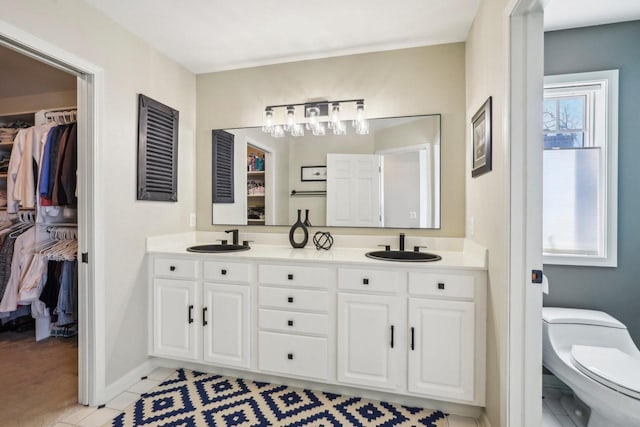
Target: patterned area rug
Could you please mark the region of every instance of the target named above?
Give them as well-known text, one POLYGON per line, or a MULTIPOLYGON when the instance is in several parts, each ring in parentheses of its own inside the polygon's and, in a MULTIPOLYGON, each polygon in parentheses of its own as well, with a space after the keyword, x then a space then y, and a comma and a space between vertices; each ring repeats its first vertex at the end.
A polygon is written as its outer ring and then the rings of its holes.
POLYGON ((171 427, 214 426, 259 427, 266 426, 311 426, 315 427, 368 426, 386 427, 395 426, 418 426, 445 427, 447 423, 443 412, 407 407, 401 405, 296 388, 180 369, 156 388, 142 395, 140 399, 112 422, 112 427, 155 426, 171 427))

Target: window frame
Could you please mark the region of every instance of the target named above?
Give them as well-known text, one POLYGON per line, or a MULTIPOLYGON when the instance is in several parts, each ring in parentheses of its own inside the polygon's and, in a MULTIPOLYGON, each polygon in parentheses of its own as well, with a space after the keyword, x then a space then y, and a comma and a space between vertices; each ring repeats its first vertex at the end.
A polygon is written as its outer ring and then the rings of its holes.
MULTIPOLYGON (((553 265, 587 266, 606 267, 617 267, 618 177, 618 116, 619 70, 606 70, 602 71, 545 76, 544 82, 545 100, 548 92, 559 92, 572 93, 571 88, 575 88, 575 92, 579 92, 581 88, 596 85, 601 86, 604 93, 605 112, 585 112, 587 123, 583 124, 586 132, 594 132, 594 136, 590 136, 588 140, 592 141, 596 138, 597 126, 596 115, 605 114, 601 119, 605 122, 603 150, 604 156, 602 168, 603 174, 600 178, 600 185, 603 192, 602 203, 600 207, 604 225, 603 236, 603 253, 596 255, 553 253, 545 252, 543 246, 543 263, 553 265)), ((585 132, 585 148, 595 146, 587 144, 587 137, 585 132)), ((594 100, 590 105, 597 106, 598 102, 594 100)))

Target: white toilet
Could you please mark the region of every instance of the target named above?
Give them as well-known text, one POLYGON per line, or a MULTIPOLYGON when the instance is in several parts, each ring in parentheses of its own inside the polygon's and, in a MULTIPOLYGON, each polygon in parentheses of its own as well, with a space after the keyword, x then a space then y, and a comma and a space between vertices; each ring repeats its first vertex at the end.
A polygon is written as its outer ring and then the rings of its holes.
POLYGON ((591 408, 588 427, 640 427, 640 352, 633 342, 624 324, 603 312, 587 310, 545 307, 543 311, 543 365, 570 387, 578 398, 591 408))

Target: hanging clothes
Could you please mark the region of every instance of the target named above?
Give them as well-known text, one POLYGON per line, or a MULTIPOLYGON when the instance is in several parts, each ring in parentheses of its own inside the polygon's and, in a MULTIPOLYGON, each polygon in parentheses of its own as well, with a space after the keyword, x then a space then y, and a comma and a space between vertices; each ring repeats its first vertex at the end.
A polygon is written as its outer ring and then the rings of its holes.
POLYGON ((43 146, 51 129, 57 126, 55 123, 47 123, 47 124, 35 126, 25 129, 21 129, 17 134, 14 143, 9 164, 7 180, 7 213, 17 213, 19 208, 28 209, 33 209, 36 205, 36 185, 40 160, 40 154, 43 146))
POLYGON ((21 280, 32 260, 33 254, 29 248, 35 245, 36 237, 36 231, 35 227, 31 227, 16 238, 14 245, 14 251, 11 264, 11 273, 4 292, 0 304, 0 312, 9 313, 17 309, 18 301, 18 294, 21 280))

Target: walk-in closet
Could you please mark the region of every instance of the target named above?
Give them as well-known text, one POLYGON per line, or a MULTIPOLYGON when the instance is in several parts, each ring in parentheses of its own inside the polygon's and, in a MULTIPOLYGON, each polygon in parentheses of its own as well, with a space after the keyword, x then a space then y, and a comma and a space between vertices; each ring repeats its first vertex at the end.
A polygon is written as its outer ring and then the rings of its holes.
POLYGON ((78 399, 78 246, 77 153, 78 145, 76 76, 7 48, 0 46, 0 362, 4 392, 0 415, 3 425, 54 425, 56 419, 75 409, 78 399))

